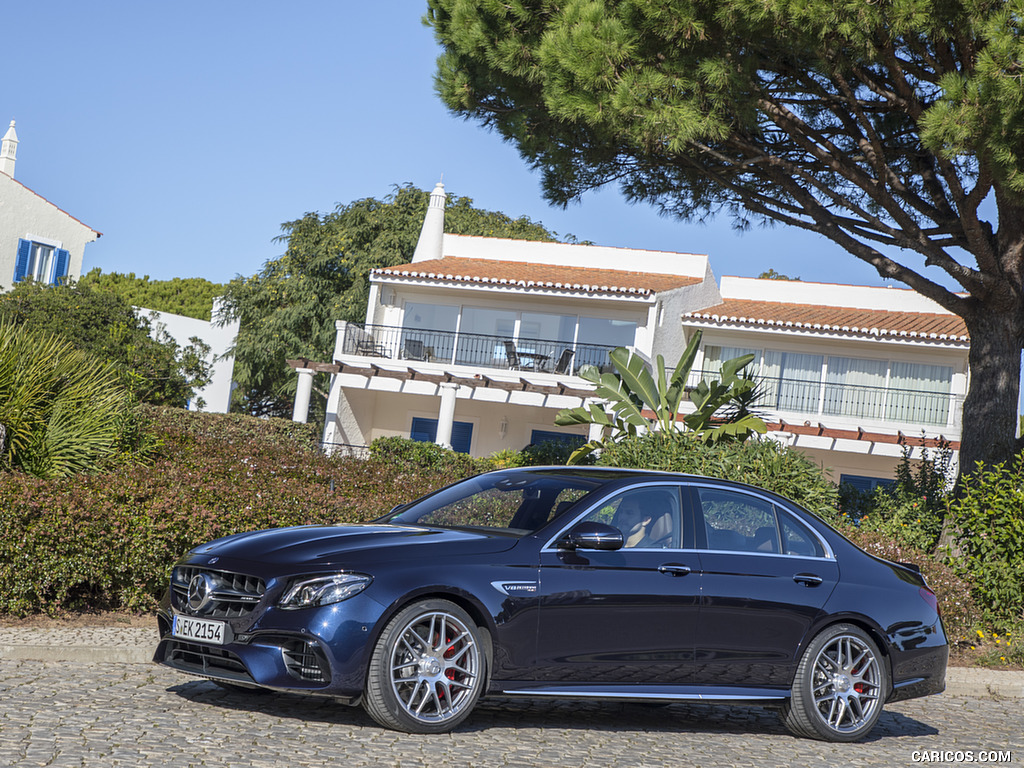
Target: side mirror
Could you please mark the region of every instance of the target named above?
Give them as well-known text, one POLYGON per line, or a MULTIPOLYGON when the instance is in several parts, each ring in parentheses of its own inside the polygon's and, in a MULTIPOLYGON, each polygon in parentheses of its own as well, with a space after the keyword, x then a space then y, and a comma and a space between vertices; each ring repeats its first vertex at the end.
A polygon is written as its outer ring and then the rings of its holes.
POLYGON ((607 524, 593 521, 584 521, 572 528, 558 543, 558 547, 566 549, 615 550, 621 549, 624 544, 622 532, 617 528, 607 524))

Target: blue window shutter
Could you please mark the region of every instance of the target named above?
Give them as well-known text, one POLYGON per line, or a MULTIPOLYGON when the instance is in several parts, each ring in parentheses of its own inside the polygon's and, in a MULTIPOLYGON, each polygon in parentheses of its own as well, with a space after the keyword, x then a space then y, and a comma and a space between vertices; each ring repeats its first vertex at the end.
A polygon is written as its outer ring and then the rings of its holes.
POLYGON ((55 254, 55 266, 53 279, 52 283, 57 284, 61 283, 68 273, 70 258, 69 251, 62 249, 56 249, 55 254))
POLYGON ((28 271, 31 248, 31 241, 19 238, 19 242, 15 267, 13 278, 13 283, 18 283, 24 279, 28 271))
POLYGON ((410 439, 415 441, 424 442, 434 442, 436 438, 437 420, 414 417, 412 420, 412 425, 410 433, 410 439))
MULTIPOLYGON (((422 442, 436 442, 438 420, 413 417, 410 433, 410 439, 422 442)), ((458 452, 469 453, 471 445, 473 427, 472 423, 455 421, 453 425, 452 436, 451 440, 453 449, 458 452)))
POLYGON ((452 433, 452 446, 455 451, 469 454, 471 445, 473 424, 466 422, 454 422, 452 433))

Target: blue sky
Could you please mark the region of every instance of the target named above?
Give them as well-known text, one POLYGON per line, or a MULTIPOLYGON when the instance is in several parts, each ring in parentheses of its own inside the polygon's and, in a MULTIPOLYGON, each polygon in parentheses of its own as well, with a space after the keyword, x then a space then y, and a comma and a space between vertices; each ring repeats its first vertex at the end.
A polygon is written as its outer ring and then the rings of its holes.
POLYGON ((61 2, 12 3, 4 7, 4 25, 8 32, 0 104, 1 131, 15 118, 20 142, 15 177, 104 235, 86 249, 85 268, 155 277, 202 277, 218 282, 253 273, 285 249, 275 241, 281 223, 363 197, 381 197, 405 181, 429 190, 442 174, 448 191, 471 197, 481 207, 538 220, 553 230, 606 245, 709 254, 715 274, 754 276, 769 268, 806 280, 881 285, 877 273, 822 237, 782 227, 736 232, 725 217, 702 224, 685 224, 658 216, 651 207, 627 205, 614 188, 591 194, 565 211, 548 205, 541 196, 539 179, 498 136, 448 113, 433 92, 433 71, 438 49, 430 29, 420 23, 426 6, 422 0, 251 2, 61 2))

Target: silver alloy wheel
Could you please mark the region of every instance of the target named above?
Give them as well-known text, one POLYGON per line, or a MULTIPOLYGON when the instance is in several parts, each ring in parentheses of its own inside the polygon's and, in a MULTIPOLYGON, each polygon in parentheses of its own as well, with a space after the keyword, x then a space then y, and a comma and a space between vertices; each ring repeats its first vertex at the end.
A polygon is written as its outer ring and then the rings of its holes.
POLYGON ((398 702, 408 715, 422 723, 442 723, 460 714, 465 706, 473 700, 473 692, 480 683, 480 650, 471 631, 460 619, 445 611, 434 611, 417 615, 400 631, 391 652, 390 669, 391 686, 398 702))
POLYGON ((858 730, 873 718, 876 708, 880 707, 881 683, 882 678, 878 660, 873 650, 863 639, 851 634, 841 634, 829 640, 817 655, 814 662, 811 685, 814 707, 823 724, 836 733, 849 733, 858 730))

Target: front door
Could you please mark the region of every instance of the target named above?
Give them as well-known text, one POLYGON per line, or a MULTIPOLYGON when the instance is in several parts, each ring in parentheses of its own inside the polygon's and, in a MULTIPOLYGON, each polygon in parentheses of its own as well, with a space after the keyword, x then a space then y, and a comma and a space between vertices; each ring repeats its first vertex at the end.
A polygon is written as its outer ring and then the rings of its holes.
POLYGON ((679 486, 662 484, 634 487, 600 503, 584 519, 610 524, 622 530, 625 546, 615 551, 545 549, 541 556, 537 679, 587 684, 650 684, 677 685, 689 683, 692 675, 695 629, 700 593, 700 565, 681 511, 679 486))

